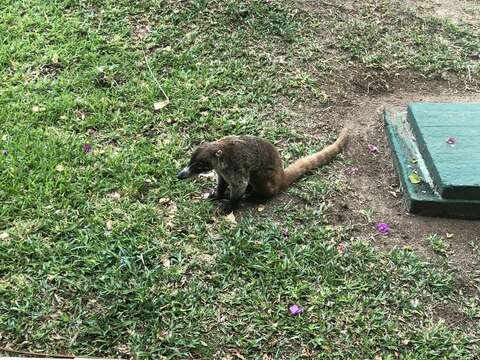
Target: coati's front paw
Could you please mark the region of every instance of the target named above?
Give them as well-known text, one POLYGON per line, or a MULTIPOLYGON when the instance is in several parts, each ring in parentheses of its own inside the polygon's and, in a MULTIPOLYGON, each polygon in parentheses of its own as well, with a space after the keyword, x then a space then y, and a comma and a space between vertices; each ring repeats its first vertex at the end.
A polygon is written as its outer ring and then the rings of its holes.
POLYGON ((216 192, 213 192, 208 195, 207 200, 209 200, 211 201, 224 199, 226 197, 223 195, 221 195, 216 192))
POLYGON ((218 194, 216 192, 212 192, 210 193, 209 193, 206 199, 210 201, 218 200, 219 198, 218 199, 218 194))
POLYGON ((226 200, 222 201, 218 209, 219 213, 223 215, 227 215, 231 213, 238 208, 237 207, 237 206, 230 201, 226 200))
POLYGON ((217 200, 228 199, 227 194, 224 192, 222 192, 214 191, 210 193, 207 198, 209 200, 217 200))

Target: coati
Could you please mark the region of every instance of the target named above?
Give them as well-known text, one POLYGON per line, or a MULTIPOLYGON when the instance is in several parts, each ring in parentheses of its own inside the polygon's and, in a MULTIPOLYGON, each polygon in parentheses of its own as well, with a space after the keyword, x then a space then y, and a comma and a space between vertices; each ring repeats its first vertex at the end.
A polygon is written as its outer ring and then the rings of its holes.
POLYGON ((210 199, 224 200, 228 186, 230 190, 229 198, 223 202, 222 211, 228 213, 236 209, 242 196, 248 191, 257 196, 266 198, 273 197, 309 171, 329 161, 342 151, 348 140, 348 129, 344 128, 334 143, 314 154, 299 159, 284 170, 278 151, 271 143, 261 138, 250 136, 227 136, 216 141, 203 143, 193 152, 189 164, 176 174, 178 179, 186 179, 214 169, 218 176, 218 181, 216 191, 210 195, 210 199))

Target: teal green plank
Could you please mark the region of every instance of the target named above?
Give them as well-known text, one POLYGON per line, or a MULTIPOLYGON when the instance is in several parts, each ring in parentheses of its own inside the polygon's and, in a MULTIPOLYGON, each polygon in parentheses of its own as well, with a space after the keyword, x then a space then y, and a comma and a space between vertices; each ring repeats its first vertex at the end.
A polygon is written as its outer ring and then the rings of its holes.
POLYGON ((426 166, 433 178, 433 185, 439 192, 443 198, 480 200, 480 103, 413 103, 408 106, 408 118, 417 142, 421 154, 425 160, 426 166), (455 144, 446 143, 449 138, 454 138, 455 144))
POLYGON ((428 216, 437 216, 452 217, 474 219, 480 219, 480 201, 468 199, 446 199, 441 197, 434 187, 434 181, 429 172, 426 162, 422 157, 415 138, 407 120, 406 112, 393 112, 385 111, 384 116, 386 127, 387 136, 391 148, 394 165, 400 180, 404 193, 405 202, 408 210, 410 213, 428 216), (420 184, 413 184, 409 181, 408 177, 413 171, 417 172, 423 180, 420 184), (415 164, 410 160, 416 159, 415 164))

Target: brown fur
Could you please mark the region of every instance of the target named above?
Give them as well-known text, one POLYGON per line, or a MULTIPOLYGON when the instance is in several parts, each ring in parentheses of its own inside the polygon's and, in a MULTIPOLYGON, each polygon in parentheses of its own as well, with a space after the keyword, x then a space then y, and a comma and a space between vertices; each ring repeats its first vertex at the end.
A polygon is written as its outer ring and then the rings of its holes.
POLYGON ((284 178, 283 187, 286 187, 298 179, 307 172, 321 165, 325 164, 335 157, 339 153, 340 153, 348 141, 348 129, 344 128, 335 142, 329 145, 317 153, 299 159, 289 166, 284 171, 284 178))
POLYGON ((237 206, 239 200, 249 187, 255 195, 268 198, 276 195, 306 173, 315 168, 328 162, 341 152, 348 139, 348 130, 344 129, 335 142, 317 153, 307 156, 296 161, 284 170, 278 151, 271 143, 261 138, 249 136, 228 136, 216 141, 202 144, 193 152, 189 165, 177 174, 178 178, 183 179, 209 170, 214 169, 218 176, 218 183, 216 192, 212 197, 223 199, 228 186, 230 187, 230 202, 226 206, 227 211, 231 210, 237 206))

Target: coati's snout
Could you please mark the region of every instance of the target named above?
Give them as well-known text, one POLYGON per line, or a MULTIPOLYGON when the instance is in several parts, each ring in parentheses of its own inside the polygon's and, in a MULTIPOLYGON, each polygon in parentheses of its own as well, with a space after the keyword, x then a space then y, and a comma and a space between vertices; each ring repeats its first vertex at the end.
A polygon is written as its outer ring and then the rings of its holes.
POLYGON ((181 180, 193 177, 199 175, 199 174, 208 172, 212 170, 212 168, 209 164, 202 162, 191 162, 190 164, 177 173, 177 179, 181 180))
POLYGON ((182 170, 177 173, 177 179, 184 180, 182 179, 187 179, 187 178, 191 177, 191 173, 190 166, 186 166, 186 167, 182 169, 182 170))
POLYGON ((211 164, 212 152, 210 147, 210 143, 205 143, 196 149, 193 153, 190 160, 189 164, 187 166, 177 173, 177 178, 181 180, 193 177, 203 173, 210 172, 213 168, 211 164))

